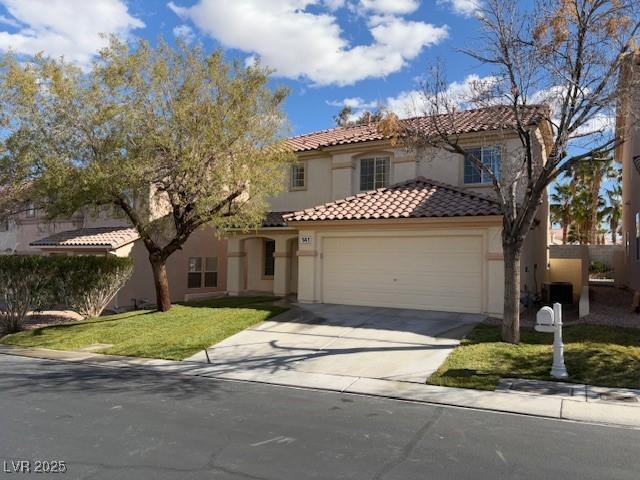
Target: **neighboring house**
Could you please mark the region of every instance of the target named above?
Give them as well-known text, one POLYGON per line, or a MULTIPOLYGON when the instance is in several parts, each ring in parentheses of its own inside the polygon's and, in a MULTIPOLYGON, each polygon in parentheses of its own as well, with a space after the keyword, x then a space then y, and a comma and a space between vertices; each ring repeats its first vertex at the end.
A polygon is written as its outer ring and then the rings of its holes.
POLYGON ((621 71, 620 87, 621 91, 626 90, 630 85, 634 85, 631 95, 623 95, 618 106, 617 119, 617 131, 624 141, 616 150, 616 160, 622 164, 623 183, 622 188, 623 197, 622 234, 624 249, 624 261, 625 271, 621 283, 640 293, 640 52, 630 56, 621 71))
MULTIPOLYGON (((502 315, 504 293, 503 256, 501 242, 502 219, 497 203, 492 200, 489 179, 467 158, 432 148, 423 155, 394 145, 372 123, 323 131, 291 138, 289 142, 297 154, 298 162, 292 166, 287 191, 271 200, 271 211, 260 229, 250 233, 239 232, 229 237, 228 252, 227 291, 233 296, 249 291, 272 292, 277 295, 297 294, 298 301, 422 309, 502 315)), ((462 127, 450 133, 458 135, 467 150, 504 173, 515 166, 514 158, 522 158, 520 140, 504 125, 514 125, 513 112, 505 106, 459 112, 456 123, 462 127)), ((539 292, 546 273, 549 223, 548 204, 546 198, 539 211, 536 222, 525 243, 522 259, 522 291, 532 293, 539 292)), ((542 105, 524 110, 525 119, 533 134, 538 168, 546 161, 550 137, 548 125, 542 121, 542 105)), ((427 124, 422 117, 410 121, 427 124)))
MULTIPOLYGON (((155 303, 155 288, 147 251, 136 231, 118 209, 110 208, 98 212, 78 214, 72 218, 48 221, 37 208, 27 208, 11 220, 15 225, 13 252, 21 254, 68 255, 106 255, 129 256, 134 260, 134 275, 117 294, 108 308, 132 308, 155 303)), ((207 227, 194 232, 182 249, 174 253, 167 261, 167 272, 170 284, 171 300, 175 302, 208 297, 223 293, 226 288, 226 241, 217 239, 213 228, 207 227)))

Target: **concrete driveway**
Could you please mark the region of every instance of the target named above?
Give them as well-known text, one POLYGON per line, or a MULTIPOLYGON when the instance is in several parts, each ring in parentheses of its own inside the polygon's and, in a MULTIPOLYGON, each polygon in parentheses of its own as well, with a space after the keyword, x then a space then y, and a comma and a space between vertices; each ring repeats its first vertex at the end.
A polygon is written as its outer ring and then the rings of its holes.
MULTIPOLYGON (((461 338, 485 317, 480 315, 323 304, 295 305, 284 314, 245 330, 209 348, 207 352, 213 367, 227 378, 256 378, 268 382, 268 375, 284 372, 297 373, 304 385, 304 375, 322 375, 361 378, 368 378, 423 383, 439 367, 461 338)), ((207 362, 205 351, 192 356, 188 361, 207 362)))

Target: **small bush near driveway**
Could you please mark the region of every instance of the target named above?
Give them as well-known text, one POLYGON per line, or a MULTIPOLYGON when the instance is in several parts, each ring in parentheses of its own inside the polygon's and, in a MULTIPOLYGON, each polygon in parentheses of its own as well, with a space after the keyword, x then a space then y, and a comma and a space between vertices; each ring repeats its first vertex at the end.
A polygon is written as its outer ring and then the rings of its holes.
MULTIPOLYGON (((451 354, 437 372, 428 379, 427 383, 437 385, 488 390, 494 390, 501 378, 513 378, 553 380, 549 375, 552 362, 552 350, 553 334, 541 333, 525 328, 521 333, 521 342, 518 346, 500 342, 500 328, 480 323, 451 354)), ((565 363, 570 376, 568 382, 583 383, 596 386, 640 388, 640 329, 581 324, 565 327, 563 333, 565 348, 565 363)))
POLYGON ((145 311, 135 311, 112 315, 78 323, 53 326, 27 331, 4 337, 0 342, 6 344, 67 350, 74 350, 97 344, 107 344, 112 346, 101 350, 100 353, 177 360, 182 360, 242 330, 283 312, 286 308, 273 305, 274 297, 232 297, 187 304, 176 304, 167 312, 145 311))

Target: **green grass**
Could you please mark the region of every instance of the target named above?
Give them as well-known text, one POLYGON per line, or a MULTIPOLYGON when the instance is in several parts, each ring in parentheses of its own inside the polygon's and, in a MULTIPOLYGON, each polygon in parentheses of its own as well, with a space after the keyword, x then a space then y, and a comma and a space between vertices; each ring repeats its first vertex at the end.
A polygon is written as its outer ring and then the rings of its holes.
POLYGON ((188 304, 176 304, 166 313, 140 310, 102 317, 76 323, 46 327, 34 330, 25 331, 2 338, 0 343, 28 347, 38 347, 65 350, 74 350, 98 343, 114 345, 99 352, 107 354, 181 360, 242 330, 283 312, 286 308, 272 305, 274 297, 227 297, 188 304))
MULTIPOLYGON (((521 344, 513 345, 500 342, 500 328, 482 324, 476 327, 438 370, 428 379, 427 383, 437 385, 488 390, 494 390, 501 377, 547 380, 552 380, 549 374, 552 362, 552 349, 553 335, 526 329, 521 330, 521 344)), ((568 381, 598 386, 640 388, 640 329, 586 325, 564 327, 563 336, 565 347, 565 363, 570 376, 568 381)))

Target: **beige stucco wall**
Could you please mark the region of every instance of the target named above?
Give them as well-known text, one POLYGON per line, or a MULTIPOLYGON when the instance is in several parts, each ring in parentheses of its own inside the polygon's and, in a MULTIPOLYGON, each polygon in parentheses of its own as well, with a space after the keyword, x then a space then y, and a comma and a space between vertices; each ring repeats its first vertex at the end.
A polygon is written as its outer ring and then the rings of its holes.
POLYGON ((39 254, 40 250, 30 246, 31 242, 35 241, 59 232, 77 229, 82 227, 82 219, 79 218, 71 220, 65 219, 52 222, 45 219, 41 216, 32 219, 23 217, 25 216, 21 214, 17 221, 17 229, 15 253, 22 254, 39 254))
POLYGON ((521 260, 521 281, 523 290, 531 294, 541 293, 542 284, 547 277, 549 269, 549 255, 548 251, 549 239, 549 204, 547 198, 545 197, 542 204, 539 208, 533 228, 529 232, 523 245, 521 260))
MULTIPOLYGON (((227 267, 226 254, 227 248, 226 241, 218 239, 215 235, 215 229, 208 227, 204 227, 193 233, 181 249, 172 254, 167 261, 167 268, 172 302, 180 302, 201 297, 213 296, 226 290, 226 271, 227 267), (217 288, 187 288, 188 257, 217 257, 218 279, 217 288)), ((142 242, 139 240, 134 243, 129 255, 134 261, 134 274, 128 283, 120 290, 115 301, 118 307, 129 306, 133 304, 133 299, 155 303, 155 291, 152 273, 148 259, 148 253, 142 242)))
MULTIPOLYGON (((392 145, 388 142, 380 141, 327 148, 317 152, 299 154, 298 159, 306 166, 306 189, 292 191, 289 187, 289 177, 282 193, 274 198, 270 199, 271 210, 276 211, 300 210, 347 197, 359 193, 360 161, 363 157, 378 156, 389 156, 391 164, 391 183, 397 183, 421 176, 484 194, 492 194, 492 187, 484 185, 464 185, 464 160, 461 155, 447 152, 443 149, 427 148, 419 152, 392 145)), ((510 162, 516 162, 520 169, 522 150, 520 140, 512 134, 503 133, 485 133, 462 136, 460 143, 466 147, 474 147, 498 145, 502 147, 503 165, 503 176, 510 173, 508 166, 510 162)), ((544 148, 542 144, 542 137, 537 129, 534 137, 534 147, 537 165, 544 161, 544 148)))
POLYGON ((585 277, 585 263, 582 259, 566 258, 550 258, 550 268, 548 278, 550 282, 570 282, 573 286, 573 291, 574 301, 580 298, 584 286, 588 285, 588 268, 586 271, 586 280, 585 277))
MULTIPOLYGON (((333 199, 332 192, 332 162, 331 157, 320 155, 307 158, 300 157, 305 166, 306 182, 306 189, 296 190, 291 190, 288 182, 281 194, 275 198, 270 199, 271 211, 291 211, 306 208, 327 202, 333 199)), ((286 182, 290 181, 289 175, 286 182)))
POLYGON ((246 289, 252 291, 269 292, 273 292, 273 277, 266 277, 263 275, 264 261, 264 242, 267 237, 261 237, 257 238, 252 238, 245 241, 245 252, 248 258, 253 260, 245 262, 246 281, 245 281, 246 289))
POLYGON ((227 261, 227 290, 230 295, 238 295, 245 291, 271 293, 281 296, 297 292, 298 284, 297 231, 287 228, 271 228, 257 232, 234 235, 228 238, 227 261), (264 277, 265 250, 264 245, 267 239, 275 241, 274 264, 274 277, 264 277))
POLYGON ((636 258, 636 236, 637 230, 640 226, 636 224, 636 217, 640 212, 640 175, 633 162, 634 157, 640 155, 640 127, 637 122, 640 122, 640 92, 633 102, 633 113, 625 113, 624 137, 625 141, 619 148, 617 159, 622 162, 623 176, 623 207, 622 230, 623 245, 625 250, 625 262, 627 269, 626 275, 622 275, 627 281, 629 287, 635 290, 640 290, 640 262, 636 258))

